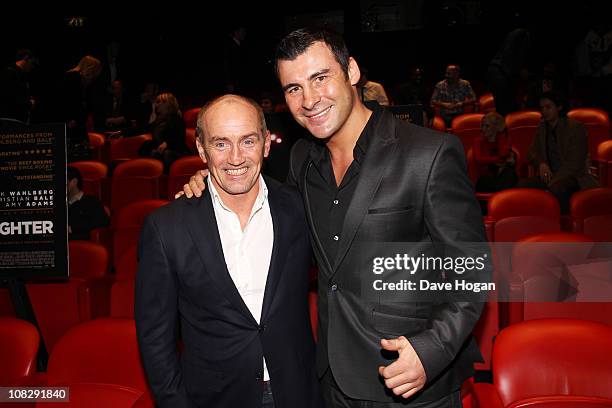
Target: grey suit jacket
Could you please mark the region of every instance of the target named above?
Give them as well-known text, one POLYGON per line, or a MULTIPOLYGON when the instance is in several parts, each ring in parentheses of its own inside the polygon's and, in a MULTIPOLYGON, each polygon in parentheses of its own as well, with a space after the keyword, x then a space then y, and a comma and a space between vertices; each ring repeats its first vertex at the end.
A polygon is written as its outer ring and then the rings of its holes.
POLYGON ((366 154, 356 189, 345 218, 336 259, 328 259, 312 218, 307 179, 312 166, 309 152, 315 140, 301 140, 293 147, 288 181, 297 185, 303 196, 315 254, 319 267, 319 340, 317 348, 317 368, 320 376, 330 367, 341 390, 351 398, 389 402, 395 399, 378 376, 378 366, 390 364, 398 356, 389 356, 381 352, 380 339, 405 335, 416 351, 426 371, 427 384, 413 400, 418 401, 436 400, 459 388, 462 382, 473 373, 473 362, 481 359, 479 351, 470 334, 482 311, 482 302, 466 302, 450 297, 443 301, 421 302, 407 293, 400 303, 381 295, 377 300, 365 295, 364 288, 372 279, 372 274, 367 272, 367 261, 381 255, 381 246, 375 243, 394 242, 414 243, 430 254, 443 247, 460 251, 461 242, 482 242, 486 240, 480 209, 467 173, 463 147, 456 137, 405 123, 384 111, 375 125, 375 134, 366 154))

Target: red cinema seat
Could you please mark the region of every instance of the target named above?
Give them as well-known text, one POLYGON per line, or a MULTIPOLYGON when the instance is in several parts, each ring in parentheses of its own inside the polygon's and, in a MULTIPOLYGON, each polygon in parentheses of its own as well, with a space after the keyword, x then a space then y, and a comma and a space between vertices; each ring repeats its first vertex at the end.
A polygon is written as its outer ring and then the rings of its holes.
POLYGON ((591 237, 596 241, 603 242, 612 242, 612 188, 594 188, 579 191, 573 194, 570 201, 570 212, 572 220, 573 231, 577 232, 581 232, 591 237))
POLYGON ((568 112, 568 117, 572 118, 583 123, 588 132, 589 154, 592 160, 597 157, 597 149, 599 144, 610 139, 610 120, 608 115, 604 110, 593 108, 577 108, 568 112))
POLYGON ((113 284, 111 291, 110 317, 134 318, 134 289, 135 276, 138 268, 137 251, 137 246, 134 244, 124 251, 117 262, 116 267, 116 280, 113 284))
POLYGON ((479 111, 486 114, 487 113, 495 111, 495 103, 494 98, 492 93, 486 93, 479 97, 479 111))
POLYGON ((196 107, 198 108, 193 108, 185 111, 183 114, 183 119, 185 123, 185 127, 188 128, 196 128, 197 124, 197 117, 201 109, 202 108, 196 107))
MULTIPOLYGON (((514 188, 495 193, 488 200, 488 214, 484 221, 489 241, 494 242, 514 242, 531 235, 546 232, 560 232, 560 210, 558 202, 553 195, 544 191, 535 189, 514 188)), ((486 363, 478 368, 489 368, 493 340, 500 326, 506 326, 506 322, 500 319, 508 315, 506 308, 511 307, 506 303, 499 303, 490 301, 486 305, 481 318, 474 332, 476 338, 486 363)), ((503 283, 509 276, 510 270, 511 244, 496 245, 493 251, 494 273, 494 281, 503 283)))
POLYGON ((143 393, 148 393, 149 389, 141 361, 137 341, 135 324, 132 319, 101 318, 86 322, 72 328, 60 339, 50 356, 47 370, 48 384, 53 386, 68 385, 75 383, 97 383, 118 385, 132 388, 140 393, 135 399, 143 393))
POLYGON ((473 408, 612 408, 612 369, 612 327, 598 323, 569 319, 541 319, 516 324, 502 330, 496 340, 493 352, 493 384, 475 383, 473 387, 473 408))
POLYGON ((83 190, 85 194, 91 195, 96 197, 103 202, 107 203, 108 187, 108 181, 107 177, 108 171, 108 166, 102 162, 96 161, 78 161, 67 164, 70 166, 77 168, 81 174, 83 179, 83 190))
POLYGON ((142 135, 134 136, 111 140, 110 145, 110 150, 109 161, 112 162, 121 161, 138 158, 139 156, 139 150, 144 142, 152 140, 152 134, 144 134, 142 135))
POLYGON ((512 260, 511 295, 513 302, 508 303, 507 316, 501 320, 511 325, 518 322, 542 318, 575 318, 612 324, 612 303, 602 301, 601 292, 606 290, 603 285, 608 285, 609 261, 599 262, 591 258, 595 244, 593 239, 583 234, 575 233, 561 232, 534 235, 516 243, 512 252, 512 260))
POLYGON ((81 322, 100 316, 108 316, 110 304, 110 282, 108 277, 109 257, 107 249, 96 243, 85 241, 69 241, 69 256, 70 278, 66 281, 55 282, 27 283, 26 287, 44 340, 48 350, 52 350, 55 344, 67 330, 81 322))
POLYGON ((435 116, 433 120, 432 128, 438 131, 442 132, 446 132, 446 126, 444 120, 439 116, 435 116))
POLYGON ((69 255, 70 277, 82 279, 93 278, 100 278, 108 275, 109 267, 109 254, 105 247, 97 243, 88 241, 73 240, 69 242, 69 255))
POLYGON ((116 168, 113 175, 111 183, 111 210, 114 211, 131 203, 138 201, 159 198, 159 180, 163 173, 163 163, 159 160, 144 158, 139 159, 135 159, 120 163, 116 168))
POLYGON ((480 113, 471 113, 467 114, 463 114, 453 118, 451 129, 453 134, 460 138, 464 147, 466 153, 469 148, 473 146, 474 139, 482 134, 481 127, 481 122, 484 114, 480 113))
POLYGON ((182 191, 183 185, 187 183, 192 175, 199 170, 208 168, 199 156, 188 156, 177 159, 174 163, 173 161, 169 171, 168 182, 168 198, 172 200, 177 192, 182 191))
MULTIPOLYGON (((69 387, 69 402, 38 402, 35 406, 39 408, 96 408, 119 407, 133 407, 143 394, 141 391, 128 387, 119 385, 99 383, 72 383, 69 387)), ((148 407, 154 407, 150 401, 148 407)))
POLYGON ((132 246, 135 246, 138 242, 141 227, 147 215, 156 209, 168 203, 166 200, 146 200, 135 202, 119 209, 112 219, 111 223, 111 227, 113 235, 113 264, 117 267, 117 263, 124 252, 132 246))
POLYGON ((0 385, 5 386, 18 379, 33 374, 36 370, 36 360, 39 346, 40 338, 37 328, 27 321, 10 317, 0 317, 0 359, 1 363, 0 374, 0 385))
POLYGON ((612 187, 612 140, 600 143, 597 150, 597 155, 596 157, 598 162, 599 170, 598 172, 600 185, 604 187, 612 187))
POLYGON ((114 282, 111 291, 111 297, 110 316, 117 318, 134 318, 135 285, 134 279, 127 279, 123 280, 118 280, 114 282))
POLYGON ((198 153, 196 143, 196 132, 195 128, 186 128, 185 139, 185 143, 187 147, 192 154, 196 154, 198 153))
POLYGON ((495 193, 490 199, 488 205, 487 227, 490 240, 497 242, 515 242, 530 235, 545 232, 560 232, 560 210, 558 202, 553 195, 543 190, 523 188, 514 188, 495 193))
POLYGON ((518 164, 519 174, 524 177, 527 176, 528 165, 527 160, 528 151, 535 137, 541 118, 541 113, 537 111, 521 111, 508 114, 505 119, 508 137, 510 138, 512 146, 519 154, 521 159, 518 164))
POLYGON ((105 137, 103 134, 92 132, 88 132, 89 147, 91 154, 91 158, 98 161, 102 161, 104 159, 105 137))

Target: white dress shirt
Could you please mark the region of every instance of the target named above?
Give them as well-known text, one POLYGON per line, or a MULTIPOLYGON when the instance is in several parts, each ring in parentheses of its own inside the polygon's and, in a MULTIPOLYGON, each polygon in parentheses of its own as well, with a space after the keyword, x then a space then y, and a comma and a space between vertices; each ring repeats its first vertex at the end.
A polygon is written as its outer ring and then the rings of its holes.
MULTIPOLYGON (((261 174, 259 180, 259 191, 244 230, 242 230, 238 215, 228 208, 223 202, 209 176, 207 184, 212 198, 213 206, 225 260, 230 275, 238 291, 255 320, 259 323, 261 315, 265 289, 272 251, 274 237, 272 219, 268 199, 268 190, 261 174)), ((264 381, 269 381, 269 374, 264 360, 264 381)))

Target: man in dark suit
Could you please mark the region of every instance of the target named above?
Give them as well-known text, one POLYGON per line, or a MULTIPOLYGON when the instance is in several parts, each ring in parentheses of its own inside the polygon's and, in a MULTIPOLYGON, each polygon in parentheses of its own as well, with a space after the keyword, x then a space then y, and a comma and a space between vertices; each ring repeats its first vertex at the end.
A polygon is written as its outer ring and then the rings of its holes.
MULTIPOLYGON (((309 130, 315 140, 299 140, 292 150, 288 183, 297 186, 302 194, 315 254, 319 267, 319 338, 317 346, 317 369, 327 407, 377 407, 410 406, 422 408, 461 407, 460 386, 473 372, 473 363, 482 358, 470 333, 481 315, 482 304, 451 293, 426 301, 410 292, 392 296, 387 292, 373 298, 365 289, 372 284, 372 272, 364 269, 368 261, 383 254, 385 243, 409 243, 429 254, 461 254, 465 252, 462 243, 480 243, 486 240, 479 207, 467 174, 463 148, 456 137, 405 123, 382 109, 368 110, 360 100, 356 86, 360 78, 359 68, 340 36, 325 30, 299 29, 282 39, 276 53, 277 73, 289 108, 297 122, 309 130)), ((203 188, 201 176, 195 175, 185 189, 189 197, 203 188)))
POLYGON ((139 252, 139 269, 137 274, 135 316, 139 343, 145 370, 158 405, 162 407, 253 408, 269 407, 312 408, 321 406, 317 380, 314 369, 314 342, 310 326, 307 300, 308 274, 311 253, 307 226, 299 192, 260 175, 261 166, 270 149, 270 134, 266 128, 263 113, 255 102, 235 95, 226 95, 211 102, 203 108, 198 119, 198 150, 210 169, 207 193, 197 200, 177 200, 148 216, 142 230, 139 252), (177 348, 179 329, 184 347, 181 355, 177 348))

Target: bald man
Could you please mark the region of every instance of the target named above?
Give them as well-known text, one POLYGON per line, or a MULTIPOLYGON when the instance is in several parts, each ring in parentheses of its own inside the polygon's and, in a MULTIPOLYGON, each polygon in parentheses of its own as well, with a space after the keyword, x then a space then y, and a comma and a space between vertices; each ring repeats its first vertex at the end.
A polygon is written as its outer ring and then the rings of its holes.
POLYGON ((270 138, 261 109, 255 101, 234 95, 225 95, 205 105, 198 116, 197 149, 210 170, 206 192, 196 200, 179 199, 159 209, 148 217, 142 229, 139 251, 140 264, 136 279, 135 319, 143 364, 158 407, 254 407, 285 407, 310 408, 322 406, 314 367, 314 345, 307 304, 308 275, 311 253, 308 228, 299 191, 260 175, 263 159, 269 154, 270 138), (184 347, 181 354, 176 350, 179 330, 184 347))

